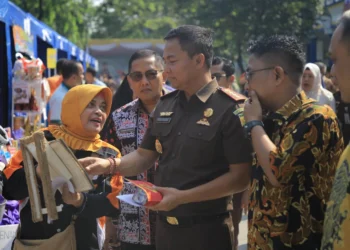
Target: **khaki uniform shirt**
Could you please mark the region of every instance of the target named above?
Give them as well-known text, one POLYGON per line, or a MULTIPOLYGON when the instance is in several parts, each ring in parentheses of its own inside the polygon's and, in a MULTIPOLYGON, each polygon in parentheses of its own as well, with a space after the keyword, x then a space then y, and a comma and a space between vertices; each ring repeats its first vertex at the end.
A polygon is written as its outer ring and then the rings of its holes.
MULTIPOLYGON (((188 100, 187 100, 183 91, 175 91, 162 97, 150 119, 148 128, 140 148, 156 151, 160 154, 159 163, 155 177, 155 184, 162 187, 172 187, 181 190, 187 190, 207 183, 228 172, 230 164, 237 164, 251 162, 251 144, 244 136, 240 118, 243 114, 243 110, 238 106, 244 102, 245 97, 237 93, 219 88, 216 79, 206 85, 188 100)), ((232 197, 226 197, 219 199, 182 205, 169 212, 164 212, 163 215, 172 216, 210 215, 227 212, 232 197)))

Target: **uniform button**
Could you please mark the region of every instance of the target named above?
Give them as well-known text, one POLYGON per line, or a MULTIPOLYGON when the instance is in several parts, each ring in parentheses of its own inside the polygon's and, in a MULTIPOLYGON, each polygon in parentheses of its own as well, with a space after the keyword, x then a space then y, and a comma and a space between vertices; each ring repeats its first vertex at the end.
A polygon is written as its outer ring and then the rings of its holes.
POLYGON ((61 229, 57 229, 58 234, 60 231, 61 233, 61 229))
POLYGON ((202 133, 200 132, 199 131, 198 136, 202 136, 202 133))
POLYGON ((180 132, 178 132, 178 136, 181 136, 183 134, 180 132))
POLYGON ((175 154, 173 152, 172 157, 173 158, 175 158, 175 154))

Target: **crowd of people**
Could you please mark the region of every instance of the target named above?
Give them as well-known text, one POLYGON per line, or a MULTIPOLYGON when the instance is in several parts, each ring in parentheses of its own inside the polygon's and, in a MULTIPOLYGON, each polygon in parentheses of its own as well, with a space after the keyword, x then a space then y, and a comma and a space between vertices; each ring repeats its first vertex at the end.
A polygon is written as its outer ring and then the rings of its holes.
MULTIPOLYGON (((62 139, 71 148, 81 164, 94 179, 95 190, 85 193, 71 193, 66 185, 55 197, 57 205, 64 204, 58 220, 50 222, 46 218, 40 223, 32 223, 22 152, 18 151, 3 172, 3 195, 8 199, 21 200, 21 228, 14 242, 14 249, 34 249, 41 250, 54 245, 54 249, 187 250, 233 250, 238 249, 238 232, 243 209, 248 210, 248 250, 307 250, 350 249, 350 241, 346 238, 350 230, 350 190, 349 147, 344 148, 349 141, 350 64, 350 11, 345 13, 333 36, 329 50, 333 65, 328 79, 323 64, 306 63, 302 44, 294 37, 277 35, 259 39, 251 43, 248 50, 249 56, 243 88, 236 83, 234 66, 230 60, 213 55, 213 35, 211 31, 199 26, 185 25, 171 30, 166 36, 163 57, 151 50, 140 50, 132 55, 128 64, 128 73, 113 97, 110 88, 96 78, 96 71, 88 69, 85 75, 86 84, 82 84, 84 76, 82 64, 67 60, 59 61, 57 82, 56 89, 50 100, 50 125, 44 131, 47 140, 62 139), (129 179, 151 182, 163 198, 157 205, 143 207, 136 207, 115 198, 119 194, 134 194, 135 186, 124 180, 124 176, 129 179), (103 218, 105 241, 101 243, 99 228, 101 217, 103 218)), ((40 180, 41 172, 38 166, 35 173, 40 180)), ((44 199, 41 193, 41 206, 45 207, 44 199)))

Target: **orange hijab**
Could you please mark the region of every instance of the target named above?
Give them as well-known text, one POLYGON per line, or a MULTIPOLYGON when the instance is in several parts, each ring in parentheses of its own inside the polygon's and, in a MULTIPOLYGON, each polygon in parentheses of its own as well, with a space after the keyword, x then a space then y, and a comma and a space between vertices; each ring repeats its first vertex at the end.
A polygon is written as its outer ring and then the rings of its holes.
POLYGON ((79 85, 69 90, 65 96, 62 103, 61 120, 63 125, 59 126, 55 125, 51 125, 47 128, 55 138, 59 139, 60 138, 64 140, 69 147, 75 150, 83 150, 96 152, 102 147, 108 147, 116 150, 114 147, 102 141, 99 134, 92 136, 86 132, 82 124, 80 117, 87 106, 93 99, 97 95, 101 93, 103 94, 107 105, 106 112, 108 117, 111 109, 112 99, 112 91, 108 88, 90 84, 85 85, 79 85))

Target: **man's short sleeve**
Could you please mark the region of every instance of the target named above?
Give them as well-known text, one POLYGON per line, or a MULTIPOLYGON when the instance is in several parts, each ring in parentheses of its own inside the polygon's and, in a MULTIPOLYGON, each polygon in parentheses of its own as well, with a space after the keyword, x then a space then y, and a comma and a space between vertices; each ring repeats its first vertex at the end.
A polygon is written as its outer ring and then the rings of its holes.
POLYGON ((150 115, 149 120, 148 127, 146 132, 143 138, 143 140, 140 146, 140 148, 146 149, 149 150, 156 151, 155 145, 156 137, 157 136, 154 136, 152 132, 153 128, 154 113, 153 111, 150 115))
POLYGON ((243 108, 236 110, 228 110, 225 114, 225 119, 223 123, 223 127, 222 131, 223 137, 223 143, 224 153, 226 158, 230 164, 251 163, 252 161, 252 147, 251 143, 244 135, 243 127, 242 125, 244 121, 243 114, 243 108))

